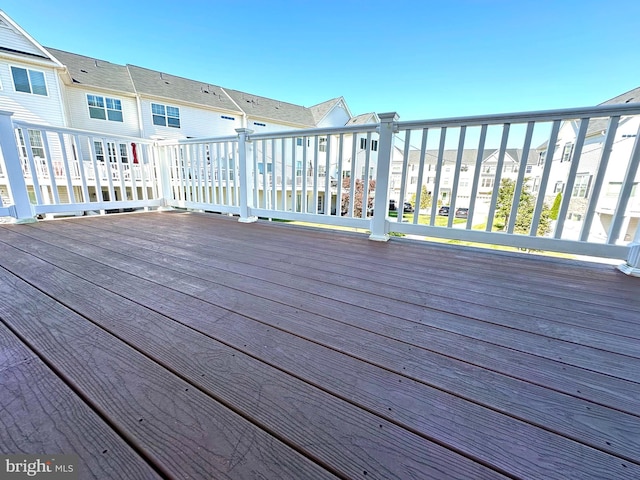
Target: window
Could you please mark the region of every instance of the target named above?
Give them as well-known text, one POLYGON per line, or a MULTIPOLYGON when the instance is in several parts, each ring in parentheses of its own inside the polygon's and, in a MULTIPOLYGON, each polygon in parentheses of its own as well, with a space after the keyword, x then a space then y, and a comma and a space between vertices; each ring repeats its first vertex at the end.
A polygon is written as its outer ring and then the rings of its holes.
POLYGON ((413 176, 410 179, 410 184, 417 184, 417 177, 413 176))
MULTIPOLYGON (((31 147, 32 157, 37 158, 44 159, 45 157, 44 147, 41 132, 38 130, 27 130, 28 134, 29 142, 31 147)), ((23 130, 18 128, 17 132, 21 156, 25 159, 28 157, 24 135, 23 130)))
POLYGON ((120 100, 111 98, 93 95, 87 95, 87 99, 89 110, 89 114, 90 118, 113 121, 123 122, 122 108, 120 100))
MULTIPOLYGON (((365 138, 360 138, 360 149, 364 149, 363 150, 367 148, 367 139, 365 138)), ((371 151, 377 151, 378 147, 378 140, 371 140, 371 151)))
MULTIPOLYGON (((259 162, 258 165, 258 173, 262 175, 263 173, 264 175, 264 164, 261 162, 259 162)), ((266 164, 267 168, 267 172, 268 174, 272 173, 272 163, 268 163, 266 164)))
POLYGON ((483 178, 482 181, 481 186, 484 188, 492 188, 494 184, 494 179, 492 178, 483 178))
POLYGON ((180 128, 180 121, 179 108, 152 103, 151 105, 152 109, 152 116, 154 125, 171 127, 174 128, 180 128))
POLYGON ((461 172, 467 172, 468 170, 468 166, 466 165, 462 165, 460 169, 461 172))
POLYGON ((533 193, 537 193, 539 190, 541 181, 540 177, 535 177, 537 178, 534 178, 532 191, 533 193))
MULTIPOLYGON (((118 160, 118 156, 117 152, 119 150, 121 162, 124 163, 129 163, 129 156, 127 146, 127 144, 122 143, 118 145, 118 150, 116 148, 116 142, 106 142, 107 147, 108 161, 111 163, 116 163, 118 160)), ((94 141, 94 148, 96 156, 96 160, 100 162, 105 162, 105 154, 102 141, 94 141)))
POLYGON ((571 157, 573 150, 574 145, 571 143, 566 143, 563 149, 562 158, 561 157, 561 162, 569 162, 571 161, 571 157))
POLYGON ((235 117, 233 117, 222 115, 221 118, 224 119, 234 121, 235 119, 235 117))
POLYGON ((302 176, 303 168, 302 161, 298 160, 296 162, 296 169, 295 173, 296 177, 298 177, 302 176))
POLYGON ((483 173, 494 173, 496 170, 496 166, 494 165, 485 165, 483 168, 483 173))
POLYGON ((546 151, 542 151, 540 152, 539 153, 537 165, 539 166, 541 166, 544 164, 546 155, 546 151))
POLYGON ((587 173, 583 173, 578 175, 577 173, 573 189, 572 197, 587 198, 591 179, 591 175, 587 173))
POLYGON ((259 126, 265 127, 266 125, 265 123, 255 122, 253 122, 254 125, 259 126))
POLYGON ((553 194, 554 193, 562 193, 564 189, 564 182, 560 181, 559 181, 555 183, 553 194))
POLYGON ((96 155, 96 160, 100 162, 104 162, 105 160, 102 142, 96 141, 94 141, 94 147, 96 155))
MULTIPOLYGON (((608 197, 618 197, 621 191, 622 187, 622 182, 610 182, 607 187, 605 194, 608 197)), ((635 197, 638 183, 634 183, 631 192, 630 197, 635 197)))
POLYGON ((319 140, 319 152, 326 152, 327 137, 320 137, 319 140))
POLYGON ((527 165, 526 168, 526 174, 530 174, 532 171, 532 165, 527 165))
POLYGON ((47 91, 45 79, 43 72, 22 68, 12 66, 11 68, 15 91, 38 95, 47 96, 47 91))

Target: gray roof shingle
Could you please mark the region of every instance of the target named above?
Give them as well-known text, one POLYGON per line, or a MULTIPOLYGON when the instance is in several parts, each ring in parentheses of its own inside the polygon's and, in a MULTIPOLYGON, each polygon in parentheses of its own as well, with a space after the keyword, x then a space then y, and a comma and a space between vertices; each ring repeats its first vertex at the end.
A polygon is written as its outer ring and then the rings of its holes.
POLYGON ((221 87, 160 72, 132 65, 126 65, 137 93, 161 98, 211 107, 240 113, 239 109, 221 87))
POLYGON ((374 113, 365 113, 367 114, 362 114, 351 118, 347 123, 347 125, 356 125, 372 123, 377 123, 377 115, 374 113))
MULTIPOLYGON (((462 164, 469 165, 474 165, 477 157, 478 149, 463 149, 462 164)), ((455 163, 457 159, 457 149, 445 149, 443 153, 443 159, 445 163, 455 163)), ((433 164, 437 163, 439 150, 435 149, 428 149, 425 153, 425 163, 429 164, 433 164)), ((523 149, 513 149, 507 148, 506 153, 519 163, 523 153, 523 149)), ((410 150, 409 155, 409 164, 418 163, 420 159, 420 150, 410 150)), ((538 157, 537 153, 534 149, 530 149, 527 164, 536 164, 538 157)), ((483 151, 482 159, 484 161, 495 152, 499 149, 491 148, 483 151)))
POLYGON ((136 93, 126 67, 101 60, 46 47, 47 50, 63 64, 67 67, 73 83, 78 85, 82 85, 126 93, 136 93))
POLYGON ((225 88, 224 90, 247 115, 254 118, 259 117, 259 118, 283 122, 306 127, 311 127, 315 126, 315 121, 310 109, 297 105, 251 94, 235 90, 225 88))

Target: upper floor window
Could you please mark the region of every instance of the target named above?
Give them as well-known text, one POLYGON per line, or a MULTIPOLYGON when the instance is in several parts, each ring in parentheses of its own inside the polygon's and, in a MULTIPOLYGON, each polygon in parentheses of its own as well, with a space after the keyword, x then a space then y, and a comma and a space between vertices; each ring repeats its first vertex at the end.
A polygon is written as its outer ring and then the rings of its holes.
POLYGON ((152 109, 152 116, 154 125, 171 127, 174 128, 180 128, 180 121, 179 108, 175 107, 152 103, 151 105, 152 109))
POLYGON ((572 197, 587 198, 591 179, 591 175, 587 173, 576 174, 572 195, 572 197))
POLYGON ((527 165, 526 168, 526 174, 528 174, 532 173, 532 165, 527 165))
POLYGON ((319 140, 319 152, 326 152, 327 138, 325 137, 320 137, 319 140))
MULTIPOLYGON (((367 139, 365 138, 360 138, 360 149, 364 149, 363 150, 367 148, 367 139)), ((371 151, 377 151, 378 147, 378 140, 371 140, 371 151)))
POLYGON ((123 122, 122 107, 120 100, 116 99, 88 94, 87 99, 90 118, 121 122, 123 122))
POLYGON ((44 72, 12 66, 11 68, 15 91, 38 95, 47 96, 47 91, 44 72))
POLYGON ((544 163, 546 155, 546 151, 543 151, 539 152, 537 165, 541 167, 544 163))
POLYGON ((563 149, 562 158, 561 157, 561 162, 567 162, 571 161, 571 157, 573 150, 574 145, 571 143, 566 143, 563 149))

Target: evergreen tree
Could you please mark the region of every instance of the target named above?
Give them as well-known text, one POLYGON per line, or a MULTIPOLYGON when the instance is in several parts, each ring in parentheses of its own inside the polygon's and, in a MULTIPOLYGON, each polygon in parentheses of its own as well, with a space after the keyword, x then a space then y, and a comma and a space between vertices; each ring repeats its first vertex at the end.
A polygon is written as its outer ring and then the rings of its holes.
MULTIPOLYGON (((427 190, 426 186, 423 185, 421 190, 420 201, 419 209, 426 209, 430 207, 432 203, 432 196, 427 190)), ((410 199, 410 203, 414 206, 414 208, 418 209, 418 206, 416 204, 416 197, 417 197, 416 193, 413 193, 410 199)))
POLYGON ((553 220, 557 220, 562 199, 562 193, 560 192, 559 191, 554 200, 554 202, 550 210, 550 219, 553 220))
MULTIPOLYGON (((521 234, 528 234, 531 227, 535 208, 536 200, 525 180, 525 182, 522 187, 521 193, 517 209, 514 227, 514 232, 521 234)), ((497 200, 495 217, 496 221, 500 218, 504 223, 503 229, 506 229, 510 219, 512 203, 515 189, 515 181, 510 179, 505 178, 501 182, 497 200)), ((537 229, 537 236, 543 236, 550 232, 550 209, 544 203, 537 229)))

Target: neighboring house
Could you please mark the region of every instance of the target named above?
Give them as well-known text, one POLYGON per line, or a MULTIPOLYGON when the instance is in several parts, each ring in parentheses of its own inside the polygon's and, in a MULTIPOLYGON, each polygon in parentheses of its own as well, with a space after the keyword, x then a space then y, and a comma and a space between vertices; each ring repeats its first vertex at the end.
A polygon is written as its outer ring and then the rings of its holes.
MULTIPOLYGON (((551 203, 559 193, 571 196, 566 219, 567 223, 567 232, 564 236, 576 238, 580 231, 581 223, 590 203, 595 200, 598 221, 594 222, 591 229, 591 236, 604 238, 610 226, 617 205, 622 184, 626 173, 631 151, 640 127, 640 119, 636 116, 621 118, 614 140, 607 169, 605 173, 602 189, 598 198, 592 200, 594 181, 599 167, 608 124, 605 120, 595 119, 590 121, 573 187, 570 192, 566 190, 568 174, 574 159, 574 149, 580 121, 564 122, 561 126, 555 148, 548 185, 545 195, 546 202, 551 203)), ((625 215, 620 240, 629 241, 634 238, 640 216, 640 194, 636 186, 640 179, 640 172, 638 172, 625 215)), ((605 105, 640 102, 640 87, 600 104, 605 105)), ((546 154, 549 145, 545 143, 538 147, 541 166, 547 161, 546 154)))
MULTIPOLYGON (((419 184, 425 186, 430 195, 436 191, 435 185, 439 153, 438 149, 429 149, 425 151, 421 180, 420 175, 421 151, 413 149, 409 151, 405 181, 405 199, 399 199, 402 177, 402 155, 395 156, 392 166, 391 183, 391 197, 400 203, 408 200, 417 192, 419 184)), ((478 149, 463 149, 460 170, 458 174, 457 194, 455 203, 457 207, 469 207, 478 153, 478 149)), ((496 175, 499 153, 498 149, 484 149, 482 157, 477 196, 480 201, 489 201, 495 187, 496 175)), ((450 203, 455 181, 458 149, 444 149, 437 200, 442 206, 450 203)), ((522 149, 506 149, 500 178, 517 179, 523 153, 522 149)), ((540 175, 537 163, 537 152, 531 150, 525 165, 525 178, 533 192, 537 179, 540 175)))

